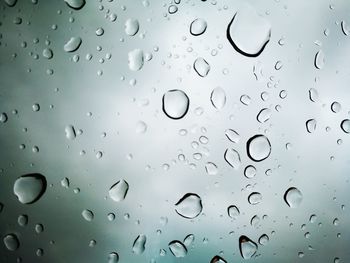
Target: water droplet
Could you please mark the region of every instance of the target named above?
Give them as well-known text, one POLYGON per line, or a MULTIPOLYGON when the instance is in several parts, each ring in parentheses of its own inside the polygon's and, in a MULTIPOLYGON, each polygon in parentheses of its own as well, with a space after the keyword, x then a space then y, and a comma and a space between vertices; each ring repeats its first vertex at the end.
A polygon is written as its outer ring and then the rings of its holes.
POLYGON ((205 167, 207 174, 212 175, 216 175, 218 173, 218 169, 216 165, 217 164, 211 163, 213 162, 210 162, 206 163, 205 167))
POLYGON ((68 6, 76 10, 80 10, 85 4, 85 0, 64 0, 68 6))
POLYGON ((237 170, 240 167, 241 163, 241 159, 239 153, 235 150, 231 148, 227 148, 224 154, 224 158, 227 163, 232 167, 237 170))
POLYGON ((17 0, 4 0, 4 1, 9 7, 13 7, 17 2, 17 0))
POLYGON ((135 71, 140 71, 144 64, 144 54, 142 50, 138 49, 134 49, 134 50, 129 52, 128 55, 128 65, 130 70, 135 71))
POLYGON ((221 257, 217 255, 215 256, 211 259, 210 263, 227 263, 227 261, 221 257))
POLYGON ((312 88, 310 88, 309 91, 309 98, 312 102, 316 102, 318 100, 319 94, 318 96, 318 91, 316 89, 312 88))
POLYGON ((225 106, 226 102, 226 94, 224 90, 220 87, 218 87, 212 90, 211 95, 210 99, 212 104, 215 108, 219 110, 223 108, 225 106))
POLYGON ((239 248, 241 255, 244 259, 249 259, 253 257, 256 253, 258 249, 258 247, 256 243, 251 240, 247 237, 243 235, 239 237, 239 248))
POLYGON ((7 234, 3 239, 5 246, 9 251, 14 251, 18 249, 20 245, 18 237, 14 234, 7 234))
POLYGON ((272 111, 268 108, 264 108, 258 113, 257 118, 257 120, 261 123, 263 123, 269 120, 271 116, 272 111))
POLYGON ((53 51, 49 48, 45 48, 42 53, 43 57, 48 58, 46 59, 51 59, 53 56, 53 51))
POLYGON ((249 57, 255 57, 261 54, 270 39, 271 33, 271 26, 269 22, 263 17, 258 15, 252 6, 246 4, 236 13, 227 28, 227 36, 228 40, 237 52, 249 57))
POLYGON ((44 226, 41 224, 36 224, 35 227, 36 234, 37 232, 38 234, 43 232, 44 230, 44 226))
POLYGON ((240 139, 240 136, 235 130, 231 129, 227 129, 225 132, 226 137, 232 142, 235 143, 239 143, 240 139))
POLYGON ((255 192, 251 193, 248 197, 248 202, 253 205, 259 204, 262 200, 262 195, 258 192, 255 192))
POLYGON ((300 190, 294 187, 290 187, 285 193, 284 195, 284 199, 288 206, 292 208, 296 208, 299 207, 303 199, 303 196, 300 190))
POLYGON ((306 126, 307 132, 312 133, 316 130, 317 122, 315 119, 310 119, 306 121, 306 126))
POLYGON ((8 117, 6 113, 1 113, 0 116, 0 122, 2 123, 6 123, 8 119, 8 117))
POLYGON ((348 36, 350 32, 350 29, 344 20, 342 21, 341 22, 341 27, 342 31, 345 36, 348 36))
POLYGON ((259 244, 263 245, 267 245, 267 244, 269 241, 269 237, 265 234, 264 234, 260 236, 259 241, 258 239, 259 244))
POLYGON ((136 133, 141 134, 145 133, 147 130, 147 124, 144 122, 142 121, 138 121, 140 122, 137 122, 135 130, 136 133))
POLYGON ((271 152, 271 146, 270 142, 266 136, 262 135, 256 135, 252 137, 247 141, 247 153, 250 159, 251 159, 256 162, 259 162, 264 160, 269 157, 269 156, 271 152))
POLYGON ((36 173, 32 174, 30 174, 24 175, 20 177, 15 181, 13 190, 19 201, 23 204, 31 204, 39 200, 46 190, 47 184, 46 178, 43 175, 36 173))
POLYGON ((196 71, 199 76, 203 77, 207 76, 210 70, 210 66, 206 60, 204 58, 200 57, 194 61, 193 67, 195 71, 196 71))
POLYGON ((82 216, 85 220, 90 222, 91 221, 94 219, 94 215, 92 211, 90 210, 84 209, 86 210, 83 210, 81 214, 82 214, 82 216))
POLYGON ((132 247, 132 252, 139 255, 140 254, 141 254, 145 251, 146 239, 146 235, 140 234, 135 240, 132 247))
POLYGON ((118 253, 114 252, 110 252, 112 253, 109 253, 108 258, 108 263, 118 263, 119 261, 119 257, 118 253))
POLYGON ((241 103, 247 106, 251 103, 251 98, 247 95, 242 95, 240 98, 241 103))
POLYGON ((40 109, 40 105, 37 103, 36 103, 32 105, 32 109, 34 112, 38 112, 40 109))
POLYGON ((130 36, 132 36, 136 35, 139 30, 139 23, 137 19, 133 19, 129 18, 131 19, 127 19, 125 23, 125 33, 130 36))
POLYGON ((186 247, 190 247, 194 241, 195 240, 195 236, 192 234, 190 234, 186 236, 183 241, 185 242, 183 242, 186 247))
POLYGON ((236 207, 238 206, 232 205, 228 207, 227 210, 228 216, 235 219, 236 218, 240 215, 240 212, 238 208, 236 207))
POLYGON ((202 208, 202 203, 201 199, 197 194, 191 193, 187 193, 174 205, 176 206, 175 210, 179 215, 185 218, 192 219, 198 216, 201 212, 203 207, 202 208))
POLYGON ((70 40, 68 40, 64 46, 64 51, 69 52, 73 52, 77 50, 80 46, 82 42, 82 39, 79 37, 71 37, 70 40))
POLYGON ((102 27, 98 27, 100 28, 97 28, 95 32, 97 36, 102 36, 104 33, 104 29, 102 27))
POLYGON ((182 91, 180 90, 169 90, 164 94, 162 99, 163 107, 163 111, 169 118, 174 119, 179 119, 183 118, 186 114, 189 108, 189 99, 187 95, 182 91))
POLYGON ((174 14, 178 11, 178 7, 175 5, 170 5, 168 9, 169 14, 174 14))
POLYGON ((76 138, 76 134, 75 129, 73 125, 67 125, 65 128, 65 130, 66 138, 72 140, 76 138))
POLYGON ((206 31, 207 26, 207 22, 203 19, 201 18, 197 18, 191 23, 190 28, 190 33, 195 36, 198 36, 202 34, 206 31))
POLYGON ((340 127, 341 127, 342 130, 346 133, 350 133, 350 120, 348 119, 344 119, 341 123, 340 127))
POLYGON ((179 258, 181 257, 185 257, 187 254, 187 250, 184 244, 181 242, 177 240, 172 240, 168 245, 169 249, 175 257, 179 258))
POLYGON ((335 103, 334 101, 331 105, 331 108, 332 112, 337 113, 341 111, 341 105, 340 103, 335 101, 335 103))
POLYGON ((258 227, 258 225, 260 222, 260 217, 256 215, 255 215, 251 218, 250 222, 251 226, 256 227, 258 227))
POLYGON ((126 196, 129 189, 129 185, 126 181, 122 179, 113 185, 111 187, 109 190, 109 195, 112 200, 116 202, 119 202, 125 199, 126 196))
POLYGON ((325 58, 324 54, 322 50, 321 50, 317 52, 315 56, 314 63, 315 67, 318 69, 322 69, 324 66, 325 62, 325 58))
POLYGON ((256 173, 257 172, 255 167, 251 165, 247 165, 244 171, 244 173, 245 177, 250 179, 251 178, 255 177, 256 173))
POLYGON ((28 221, 28 216, 26 215, 20 215, 17 220, 18 224, 22 227, 23 227, 27 225, 29 220, 28 221))
POLYGON ((69 187, 69 183, 70 185, 69 181, 70 180, 66 177, 62 179, 61 182, 61 186, 68 189, 69 187))

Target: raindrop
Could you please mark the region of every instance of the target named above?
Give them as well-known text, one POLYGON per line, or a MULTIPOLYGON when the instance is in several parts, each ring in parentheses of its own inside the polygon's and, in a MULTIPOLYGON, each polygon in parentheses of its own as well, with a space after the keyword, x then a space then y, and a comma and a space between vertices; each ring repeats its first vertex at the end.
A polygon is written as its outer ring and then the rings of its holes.
POLYGON ((140 122, 137 122, 135 130, 136 133, 141 134, 145 133, 147 130, 147 124, 144 122, 142 121, 138 121, 140 122))
POLYGON ((135 240, 132 247, 132 252, 139 255, 140 254, 142 254, 145 250, 146 239, 146 235, 140 234, 135 240))
POLYGON ((224 154, 224 158, 227 163, 232 167, 237 170, 240 167, 241 163, 241 159, 239 153, 235 150, 231 148, 227 148, 224 154))
POLYGON ((183 241, 184 241, 183 243, 186 247, 190 247, 194 241, 195 240, 195 236, 192 234, 190 234, 186 236, 183 241))
POLYGON ((255 167, 251 165, 247 165, 244 171, 244 173, 245 177, 250 179, 251 178, 255 177, 256 173, 257 172, 255 167))
POLYGON ((258 15, 252 6, 246 4, 236 13, 227 28, 227 36, 228 40, 237 52, 249 57, 255 57, 261 54, 270 39, 271 33, 271 26, 269 22, 263 17, 258 15))
POLYGON ((70 185, 69 181, 70 180, 66 177, 62 179, 61 182, 61 186, 68 189, 69 187, 69 183, 70 185))
POLYGON ((247 141, 247 153, 250 159, 251 159, 256 162, 259 162, 264 160, 269 157, 269 156, 271 152, 271 146, 270 142, 266 136, 262 135, 256 135, 252 137, 247 141))
POLYGON ((316 89, 312 88, 310 88, 309 91, 309 98, 312 102, 316 102, 318 100, 319 94, 318 96, 318 91, 316 89))
POLYGON ((64 0, 68 6, 76 10, 80 10, 85 4, 85 0, 64 0))
POLYGON ((191 23, 190 28, 190 33, 195 36, 198 36, 202 34, 206 31, 207 26, 207 22, 203 19, 201 18, 197 18, 191 23))
POLYGON ((72 140, 76 138, 76 133, 75 129, 73 125, 68 125, 65 127, 65 131, 66 137, 67 139, 72 140))
POLYGON ((225 132, 226 137, 232 142, 235 143, 239 143, 240 139, 240 135, 235 130, 231 129, 227 129, 225 132))
POLYGON ((179 258, 181 257, 185 257, 187 254, 187 250, 184 244, 181 242, 177 240, 172 240, 168 245, 169 249, 175 257, 179 258))
POLYGON ((261 123, 263 123, 269 120, 271 116, 272 111, 268 108, 264 108, 258 113, 257 118, 257 120, 261 123))
POLYGON ((251 205, 255 205, 260 203, 262 200, 262 195, 258 192, 255 192, 251 193, 248 197, 248 201, 251 205))
POLYGON ((222 88, 218 87, 214 89, 213 88, 210 99, 212 104, 215 108, 219 110, 223 108, 225 106, 226 102, 226 96, 225 92, 222 88))
POLYGON ((20 177, 15 181, 13 190, 19 201, 23 204, 31 204, 39 200, 46 190, 47 184, 46 178, 43 175, 36 173, 32 174, 30 174, 24 175, 20 177))
POLYGON ((236 207, 238 206, 232 205, 228 207, 227 210, 228 215, 230 218, 234 218, 234 219, 238 217, 240 214, 240 212, 238 208, 236 207))
POLYGON ((189 99, 188 97, 183 91, 174 89, 176 90, 170 90, 166 92, 163 96, 162 101, 163 107, 163 111, 169 118, 174 119, 179 119, 183 118, 186 114, 189 108, 189 99))
POLYGON ((247 237, 243 235, 239 237, 239 248, 241 255, 244 259, 249 259, 253 257, 256 253, 258 249, 258 247, 256 243, 251 240, 247 237))
POLYGON ((174 205, 176 206, 175 210, 179 215, 185 218, 192 219, 198 216, 201 212, 203 208, 201 199, 197 194, 191 193, 187 193, 174 205))
POLYGON ((80 46, 82 42, 82 39, 79 37, 71 37, 69 41, 68 40, 64 46, 64 51, 69 52, 73 52, 77 50, 80 46))
POLYGON ((341 111, 341 105, 340 103, 335 101, 335 103, 334 101, 331 105, 331 108, 332 112, 337 113, 341 111))
POLYGON ((251 103, 251 98, 247 95, 242 95, 240 98, 241 103, 247 106, 251 103))
POLYGON ((19 225, 19 226, 23 227, 27 225, 29 220, 28 221, 28 216, 26 215, 19 215, 18 219, 17 220, 17 221, 19 225))
POLYGON ((211 259, 210 263, 227 263, 227 261, 221 257, 217 255, 215 256, 211 259))
POLYGON ((348 36, 350 32, 350 28, 349 28, 344 20, 342 21, 341 22, 341 27, 342 31, 345 36, 348 36))
POLYGON ((178 11, 178 7, 175 5, 170 5, 168 9, 169 14, 174 14, 178 11))
POLYGON ((312 133, 316 130, 317 123, 315 119, 310 119, 306 121, 306 126, 307 132, 312 133))
POLYGON ((51 59, 53 56, 53 51, 49 48, 45 48, 42 53, 43 57, 48 58, 46 59, 51 59))
POLYGON ((139 23, 137 19, 133 19, 129 18, 131 19, 127 19, 125 23, 125 33, 130 36, 132 36, 136 35, 136 34, 139 30, 139 23))
POLYGON ((263 245, 267 245, 267 244, 269 241, 269 237, 265 234, 264 234, 260 236, 259 241, 258 239, 259 244, 263 245))
POLYGON ((296 208, 299 207, 303 199, 303 196, 300 190, 294 187, 290 187, 285 193, 284 195, 284 199, 288 206, 292 208, 296 208))
POLYGON ((213 162, 208 162, 207 164, 206 162, 205 169, 207 173, 207 174, 212 175, 216 175, 218 173, 218 169, 216 165, 217 164, 211 163, 213 162))
POLYGON ((18 238, 15 234, 8 234, 4 236, 3 241, 4 243, 6 248, 10 251, 14 251, 18 249, 20 245, 18 238))
POLYGON ((344 119, 341 123, 340 127, 341 127, 342 130, 346 133, 350 133, 350 120, 348 119, 344 119))
POLYGON ((0 116, 0 122, 2 123, 6 123, 8 119, 8 117, 6 113, 1 113, 0 116))
POLYGON ((91 221, 94 219, 94 215, 92 211, 90 210, 84 209, 86 210, 83 210, 81 214, 82 214, 82 216, 85 220, 90 222, 91 221))
POLYGON ((321 50, 317 52, 315 56, 314 63, 314 64, 317 69, 321 69, 323 68, 325 63, 325 59, 324 54, 322 50, 321 50))
POLYGON ((97 28, 95 32, 97 36, 102 36, 104 33, 104 29, 102 27, 98 27, 100 28, 97 28))
POLYGON ((114 252, 110 252, 112 253, 109 253, 108 258, 108 263, 118 263, 119 261, 119 257, 118 253, 114 252))
POLYGON ((17 2, 17 0, 4 0, 4 1, 9 7, 13 7, 17 2))
POLYGON ((129 185, 126 181, 122 179, 110 187, 109 191, 109 195, 112 200, 116 202, 119 202, 125 199, 126 196, 129 189, 129 185))
POLYGON ((134 49, 134 50, 129 52, 128 55, 128 65, 130 70, 135 71, 140 71, 144 64, 144 54, 142 50, 138 49, 134 49))
POLYGON ((193 67, 195 71, 196 71, 198 75, 202 77, 206 77, 208 74, 210 70, 210 66, 206 60, 204 58, 200 57, 194 61, 193 67))

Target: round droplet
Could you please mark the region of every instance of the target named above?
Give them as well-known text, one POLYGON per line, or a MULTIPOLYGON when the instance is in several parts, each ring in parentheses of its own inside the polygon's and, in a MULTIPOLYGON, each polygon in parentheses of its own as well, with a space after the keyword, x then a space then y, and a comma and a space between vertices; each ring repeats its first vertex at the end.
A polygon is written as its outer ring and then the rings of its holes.
POLYGON ((118 253, 114 252, 111 252, 108 256, 108 263, 118 263, 119 261, 119 257, 118 253))
POLYGON ((147 124, 145 122, 141 121, 137 122, 135 130, 136 133, 141 134, 146 133, 147 129, 147 124))
POLYGON ((100 28, 97 28, 95 32, 97 36, 102 36, 104 33, 104 29, 102 27, 98 27, 100 28))
POLYGON ((240 167, 241 163, 241 159, 239 153, 235 150, 231 148, 227 148, 224 154, 224 158, 227 163, 232 167, 237 170, 240 167))
POLYGON ((144 64, 144 54, 142 50, 138 49, 134 49, 134 50, 129 52, 128 55, 128 65, 130 70, 135 71, 140 71, 144 64))
POLYGON ((248 259, 253 257, 256 253, 258 249, 258 247, 256 243, 251 240, 247 237, 242 235, 239 239, 239 248, 241 255, 244 259, 248 259))
POLYGON ((6 248, 10 251, 14 251, 18 249, 20 245, 18 237, 14 234, 8 234, 4 236, 3 241, 6 248))
POLYGON ((170 5, 168 9, 169 14, 174 14, 178 11, 178 7, 175 5, 170 5))
POLYGON ((249 57, 255 57, 261 54, 265 47, 269 41, 271 36, 271 25, 266 19, 261 16, 260 17, 251 5, 245 4, 234 16, 227 28, 227 36, 228 40, 237 52, 249 57))
POLYGON ((31 204, 39 200, 45 192, 46 191, 47 183, 45 176, 44 176, 40 174, 36 173, 34 174, 30 174, 24 175, 20 177, 15 181, 13 190, 19 201, 23 204, 31 204))
POLYGON ((317 52, 315 56, 314 63, 315 67, 318 69, 322 69, 324 67, 325 63, 325 58, 324 54, 322 50, 321 50, 317 52))
POLYGON ((162 101, 163 107, 163 111, 166 115, 167 116, 172 119, 179 119, 183 118, 186 114, 189 108, 189 99, 188 97, 183 91, 179 90, 168 90, 163 96, 162 101))
POLYGON ((94 219, 94 215, 92 211, 90 210, 85 209, 85 210, 82 211, 82 216, 85 220, 90 222, 91 221, 94 219))
POLYGON ((140 254, 142 254, 144 252, 146 243, 146 235, 141 234, 141 235, 138 236, 135 240, 132 247, 132 252, 139 255, 140 254))
POLYGON ((269 237, 265 234, 264 234, 260 236, 259 241, 258 239, 259 244, 263 245, 267 245, 267 244, 269 241, 269 237))
POLYGON ((200 57, 194 61, 193 67, 195 71, 196 71, 199 76, 203 77, 207 76, 210 70, 210 66, 209 64, 204 58, 200 57))
POLYGON ((66 137, 67 139, 72 140, 76 138, 76 133, 75 129, 73 125, 68 125, 65 127, 65 131, 66 137))
POLYGON ((37 232, 38 234, 43 232, 44 230, 44 226, 41 224, 36 224, 35 227, 36 234, 37 232))
POLYGON ((251 178, 255 177, 256 173, 257 172, 255 167, 251 165, 247 165, 244 171, 244 173, 245 177, 250 179, 251 178))
POLYGON ((48 58, 46 59, 51 59, 53 56, 53 51, 49 48, 45 48, 42 53, 43 57, 48 58))
POLYGON ((185 257, 187 254, 187 250, 184 244, 181 242, 177 240, 172 240, 168 245, 169 249, 174 256, 178 258, 185 257))
POLYGON ((136 34, 139 30, 139 23, 137 19, 132 19, 130 18, 126 20, 125 25, 125 33, 130 36, 132 36, 136 35, 136 34))
POLYGON ((247 141, 247 153, 250 159, 251 159, 256 162, 259 162, 264 160, 269 157, 269 156, 271 152, 271 146, 270 142, 266 136, 262 135, 256 135, 252 137, 247 141))
POLYGON ((226 137, 232 142, 235 143, 239 143, 240 139, 240 135, 235 130, 231 129, 227 129, 225 132, 226 137))
POLYGON ((225 106, 226 102, 226 94, 224 90, 220 87, 216 87, 218 88, 213 89, 210 99, 212 104, 215 108, 219 110, 221 109, 225 106))
POLYGON ((207 22, 203 19, 201 18, 197 18, 191 23, 190 28, 190 33, 195 36, 198 36, 202 34, 206 31, 207 26, 207 22))
POLYGON ((112 200, 116 202, 119 202, 125 199, 126 196, 129 189, 129 185, 126 181, 122 179, 110 187, 109 191, 109 195, 112 200))
POLYGON ((40 105, 37 103, 36 103, 32 105, 32 109, 34 112, 38 112, 40 109, 40 105))
POLYGON ((236 207, 238 206, 232 205, 228 207, 227 210, 228 216, 235 219, 236 218, 240 215, 240 212, 238 208, 236 207))
POLYGON ((286 191, 284 195, 284 199, 288 206, 292 208, 296 208, 299 207, 303 199, 303 196, 300 190, 294 187, 291 187, 286 191))
POLYGON ((341 127, 342 130, 346 133, 350 133, 350 120, 348 119, 344 119, 341 123, 340 127, 341 127))
POLYGON ((248 197, 248 202, 253 205, 259 204, 262 200, 262 194, 261 194, 258 192, 255 192, 251 193, 248 197))
POLYGON ((268 108, 264 108, 258 113, 257 118, 257 120, 261 123, 267 122, 270 119, 272 111, 268 108))
POLYGON ((331 105, 331 108, 332 112, 337 113, 341 111, 341 105, 340 103, 335 101, 335 103, 334 101, 331 105))
POLYGON ((76 10, 78 10, 82 8, 85 4, 85 0, 64 0, 68 6, 76 10))
POLYGON ((27 225, 29 220, 28 221, 28 216, 26 215, 21 215, 19 216, 17 221, 20 226, 23 227, 27 225))
POLYGON ((68 40, 64 46, 64 51, 69 52, 73 52, 77 50, 80 46, 82 42, 82 39, 79 37, 71 37, 70 40, 68 40))
POLYGON ((306 121, 306 126, 307 132, 312 133, 316 130, 317 125, 317 121, 314 119, 310 119, 306 121))
POLYGON ((0 116, 0 122, 2 123, 6 123, 8 119, 8 117, 6 113, 1 113, 0 116))
POLYGON ((187 193, 174 205, 176 206, 175 210, 179 215, 185 218, 192 219, 198 216, 201 212, 203 208, 201 199, 197 194, 191 193, 187 193))

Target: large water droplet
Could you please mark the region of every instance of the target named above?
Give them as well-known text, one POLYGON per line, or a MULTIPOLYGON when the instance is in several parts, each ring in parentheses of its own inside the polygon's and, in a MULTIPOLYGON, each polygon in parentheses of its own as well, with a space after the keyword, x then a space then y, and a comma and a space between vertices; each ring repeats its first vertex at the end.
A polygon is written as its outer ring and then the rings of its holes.
POLYGON ((85 4, 85 0, 64 0, 68 6, 76 10, 78 10, 82 8, 85 4))
POLYGON ((191 23, 190 28, 190 33, 195 36, 196 36, 200 35, 204 33, 207 27, 207 23, 204 19, 200 18, 197 18, 191 23))
POLYGON ((262 194, 258 192, 255 192, 251 193, 248 197, 248 202, 253 205, 259 204, 262 200, 262 194))
POLYGON ((203 77, 207 76, 210 70, 210 66, 209 64, 204 58, 200 57, 194 61, 193 67, 199 76, 203 77))
POLYGON ((189 108, 189 99, 187 95, 182 91, 180 90, 169 90, 164 94, 162 99, 163 107, 163 112, 170 118, 175 119, 179 119, 183 118, 186 114, 189 108))
POLYGON ((271 33, 271 26, 269 22, 263 17, 258 15, 252 6, 246 4, 236 13, 227 28, 227 37, 229 41, 236 51, 246 56, 255 57, 261 54, 270 39, 271 33))
POLYGON ((312 133, 316 130, 317 125, 317 121, 314 119, 310 119, 306 121, 306 126, 307 132, 312 133))
POLYGON ((262 135, 256 135, 252 137, 247 141, 247 153, 250 159, 257 162, 263 161, 264 159, 268 158, 271 152, 271 146, 270 142, 266 136, 262 135))
POLYGON ((140 234, 135 240, 132 247, 132 252, 139 255, 140 254, 141 254, 145 251, 146 239, 146 235, 140 234))
POLYGON ((228 207, 227 210, 228 216, 235 219, 236 218, 240 215, 240 212, 238 208, 236 207, 238 206, 232 205, 228 207))
POLYGON ((30 174, 24 175, 20 177, 15 181, 13 190, 19 201, 23 204, 31 204, 39 200, 46 190, 47 184, 46 178, 43 175, 36 173, 32 174, 30 174))
POLYGON ((227 261, 221 257, 217 255, 215 256, 211 259, 210 263, 227 263, 227 261))
POLYGON ((239 168, 241 164, 241 159, 239 153, 235 150, 231 148, 227 148, 224 154, 224 158, 227 163, 232 167, 235 169, 239 169, 239 168))
POLYGON ((92 211, 90 210, 84 209, 86 210, 83 210, 81 214, 82 214, 82 216, 85 220, 90 222, 91 221, 94 219, 94 215, 92 211))
POLYGON ((18 237, 14 234, 8 234, 4 236, 3 241, 6 248, 11 251, 14 251, 18 249, 20 245, 18 237))
POLYGON ((116 202, 119 202, 125 199, 126 196, 129 189, 129 185, 126 181, 122 179, 110 187, 109 191, 109 195, 112 200, 116 202))
POLYGON ((226 102, 226 94, 224 90, 220 87, 216 87, 218 88, 213 89, 210 99, 212 104, 215 108, 219 110, 221 109, 225 106, 226 102))
POLYGON ((143 67, 144 63, 144 54, 142 50, 138 49, 134 49, 134 50, 129 52, 128 55, 128 63, 129 69, 133 71, 137 71, 141 69, 143 67))
POLYGON ((202 203, 201 199, 197 194, 191 193, 187 193, 174 205, 176 206, 175 210, 178 214, 185 218, 192 219, 198 216, 201 212, 203 207, 202 208, 202 203))
POLYGON ((342 130, 346 133, 350 133, 350 120, 348 119, 344 119, 341 123, 340 127, 341 127, 342 130))
POLYGON ((258 113, 257 118, 257 120, 261 123, 263 123, 269 120, 271 116, 272 111, 270 111, 272 110, 268 108, 264 108, 258 113))
POLYGON ((239 248, 241 255, 244 259, 248 259, 253 257, 257 251, 258 249, 258 247, 256 243, 251 240, 246 236, 242 235, 239 239, 239 248))
POLYGON ((296 208, 299 207, 303 199, 303 196, 300 190, 294 187, 288 188, 284 195, 284 199, 288 206, 292 208, 296 208))
POLYGON ((179 258, 181 257, 185 257, 187 254, 187 250, 184 244, 181 242, 177 240, 173 240, 168 244, 169 248, 169 249, 175 257, 179 258))
POLYGON ((77 50, 80 46, 82 42, 82 39, 79 37, 71 37, 70 40, 68 40, 64 46, 64 51, 69 52, 73 52, 77 50))
POLYGON ((139 23, 137 19, 133 19, 129 18, 131 19, 127 19, 125 23, 125 33, 130 36, 133 36, 138 32, 139 28, 139 23))
POLYGON ((73 125, 67 125, 65 128, 65 130, 66 138, 72 140, 76 138, 76 134, 75 129, 73 125))
POLYGON ((322 69, 324 66, 325 62, 325 58, 324 54, 322 50, 321 50, 317 52, 315 56, 314 63, 315 67, 318 69, 322 69))

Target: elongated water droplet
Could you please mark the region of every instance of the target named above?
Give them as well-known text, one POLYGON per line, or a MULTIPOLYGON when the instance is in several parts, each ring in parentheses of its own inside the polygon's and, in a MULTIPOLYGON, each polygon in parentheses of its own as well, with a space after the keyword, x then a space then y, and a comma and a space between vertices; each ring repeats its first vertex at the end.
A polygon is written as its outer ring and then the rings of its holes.
POLYGON ((340 126, 343 131, 343 132, 348 133, 350 133, 350 120, 348 119, 344 119, 341 123, 341 124, 340 126))
POLYGON ((128 65, 130 70, 135 71, 140 71, 144 64, 144 54, 142 50, 138 49, 134 49, 134 50, 129 52, 128 55, 128 65))
POLYGON ((202 34, 206 31, 207 26, 207 22, 203 19, 201 18, 197 18, 191 23, 190 28, 190 33, 195 36, 198 36, 202 34))
POLYGON ((309 98, 312 102, 316 102, 318 100, 319 94, 318 96, 318 91, 316 89, 312 88, 310 88, 309 91, 309 98))
POLYGON ((215 256, 211 259, 210 263, 227 263, 227 261, 221 257, 217 255, 215 256))
POLYGON ((125 33, 130 36, 132 36, 136 35, 136 34, 139 30, 139 23, 137 19, 133 19, 129 18, 131 19, 127 19, 125 23, 125 33))
POLYGON ((322 50, 321 50, 317 52, 315 56, 314 63, 315 67, 318 69, 322 69, 324 67, 325 63, 325 58, 324 54, 322 50))
POLYGON ((261 123, 263 123, 269 120, 271 116, 272 111, 268 108, 264 108, 258 113, 257 118, 257 120, 261 123))
POLYGON ((256 162, 258 162, 262 161, 267 158, 268 158, 271 152, 271 146, 270 142, 266 136, 262 135, 256 135, 252 137, 247 141, 247 153, 250 159, 251 159, 256 162))
POLYGON ((215 108, 219 110, 221 109, 225 106, 226 102, 226 94, 224 90, 220 87, 216 87, 218 88, 213 89, 210 99, 212 104, 215 108))
POLYGON ((269 241, 269 237, 265 234, 264 234, 260 236, 259 241, 258 239, 259 244, 263 245, 267 245, 267 244, 269 241))
POLYGON ((183 91, 179 90, 168 90, 163 96, 162 101, 163 107, 163 111, 169 118, 174 119, 179 119, 183 118, 186 114, 189 108, 189 102, 190 102, 188 97, 183 91))
POLYGON ((345 21, 343 21, 345 20, 341 21, 341 27, 342 31, 345 36, 348 36, 350 32, 350 29, 345 21))
POLYGON ((90 222, 91 221, 94 219, 94 215, 92 211, 87 209, 86 209, 82 211, 82 216, 85 220, 90 222))
POLYGON ((112 200, 116 202, 119 202, 125 199, 126 196, 129 189, 129 185, 126 181, 122 179, 113 185, 111 187, 109 190, 109 195, 112 200))
POLYGON ((235 143, 239 143, 240 139, 240 135, 235 130, 231 129, 227 129, 225 132, 226 137, 232 142, 235 143))
POLYGON ((248 259, 253 257, 256 253, 258 249, 258 245, 246 236, 242 235, 239 239, 239 248, 241 255, 244 259, 248 259))
POLYGON ((118 253, 114 252, 110 252, 112 253, 109 253, 108 258, 108 263, 118 263, 119 261, 119 257, 118 253))
POLYGON ((68 6, 76 10, 80 10, 85 4, 85 0, 64 0, 68 6))
POLYGON ((227 210, 228 216, 235 219, 236 218, 240 215, 240 212, 238 208, 236 207, 238 206, 232 205, 228 207, 227 210))
POLYGON ((243 55, 250 57, 255 57, 261 54, 270 39, 271 33, 271 26, 269 22, 263 17, 258 15, 252 6, 245 4, 234 16, 227 28, 227 38, 236 51, 237 51, 243 55))
POLYGON ((291 187, 285 192, 284 197, 284 199, 288 206, 292 208, 296 208, 299 207, 303 199, 303 196, 300 190, 295 187, 291 187))
POLYGON ((190 247, 194 241, 195 240, 195 236, 192 234, 190 234, 186 236, 183 241, 185 242, 183 242, 186 247, 190 247))
POLYGON ((4 236, 3 241, 6 248, 10 251, 14 251, 18 249, 20 245, 18 237, 14 234, 8 234, 4 236))
POLYGON ((23 204, 31 204, 39 200, 44 193, 45 193, 47 185, 46 177, 40 174, 36 173, 34 174, 30 174, 24 175, 20 177, 15 181, 13 190, 19 201, 23 204))
POLYGON ((316 130, 317 125, 317 121, 314 119, 310 119, 306 121, 306 126, 307 132, 312 133, 316 130))
POLYGON ((248 197, 248 202, 253 205, 259 204, 262 200, 262 194, 258 192, 255 192, 251 193, 248 197))
POLYGON ((241 163, 241 159, 239 153, 235 150, 231 148, 227 148, 224 154, 224 158, 227 163, 232 167, 237 170, 240 167, 241 163))
POLYGON ((76 134, 75 129, 73 125, 67 125, 65 128, 65 130, 66 138, 72 140, 76 138, 76 134))
POLYGON ((172 240, 168 245, 169 249, 174 256, 178 258, 183 257, 185 257, 187 254, 187 250, 184 244, 181 242, 177 240, 172 240))
POLYGON ((210 70, 210 66, 209 64, 204 58, 200 57, 194 61, 193 67, 199 76, 203 77, 207 76, 210 70))
POLYGON ((73 52, 77 50, 80 46, 82 42, 82 39, 79 37, 71 37, 66 43, 64 46, 64 51, 69 52, 73 52))
POLYGON ((146 239, 146 235, 142 234, 140 234, 135 240, 132 247, 132 252, 139 255, 143 253, 145 251, 146 239))
POLYGON ((187 193, 174 205, 176 206, 175 210, 179 215, 185 218, 192 219, 198 216, 201 212, 203 207, 202 208, 202 203, 201 199, 197 194, 191 193, 187 193))

